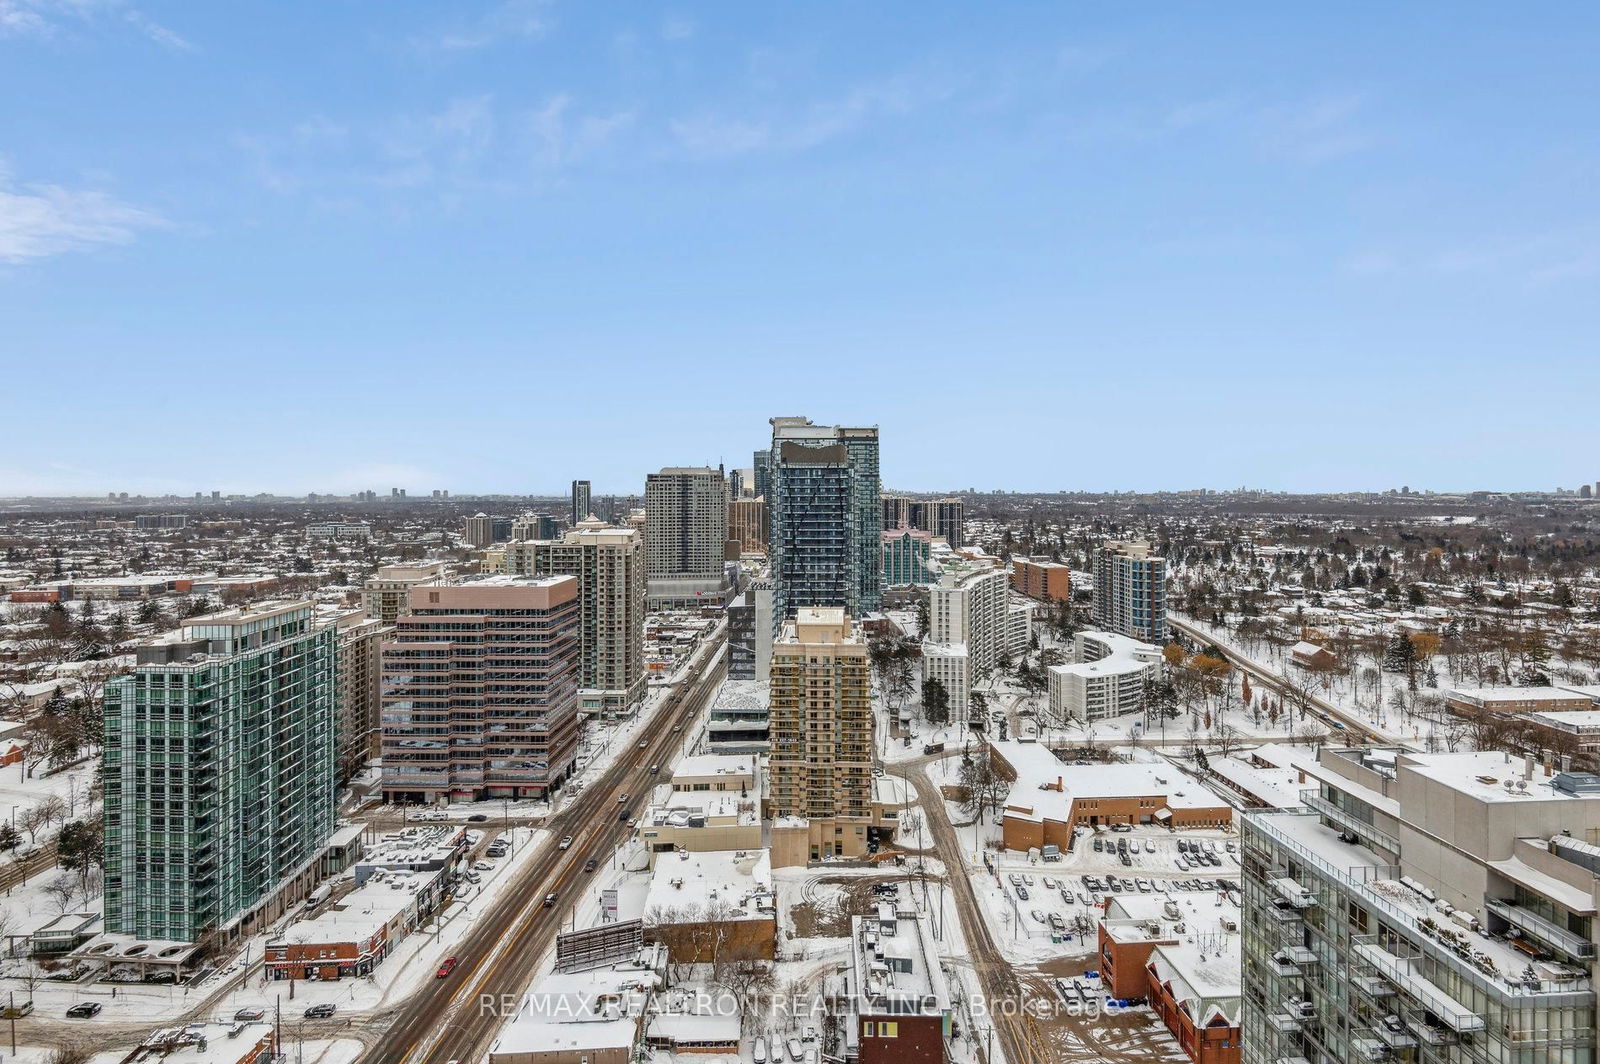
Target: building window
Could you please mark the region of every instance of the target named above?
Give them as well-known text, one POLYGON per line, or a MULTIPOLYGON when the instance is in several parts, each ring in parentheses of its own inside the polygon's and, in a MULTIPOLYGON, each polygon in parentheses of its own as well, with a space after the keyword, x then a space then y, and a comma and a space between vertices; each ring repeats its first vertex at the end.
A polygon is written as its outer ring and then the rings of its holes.
POLYGON ((898 1022, 880 1022, 878 1025, 878 1036, 885 1038, 896 1038, 898 1035, 898 1022))

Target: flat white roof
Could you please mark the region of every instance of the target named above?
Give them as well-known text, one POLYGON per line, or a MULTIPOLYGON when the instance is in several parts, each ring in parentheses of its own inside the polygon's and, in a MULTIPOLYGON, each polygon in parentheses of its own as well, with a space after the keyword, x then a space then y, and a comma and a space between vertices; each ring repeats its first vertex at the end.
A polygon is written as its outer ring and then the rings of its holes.
POLYGON ((703 911, 709 904, 725 905, 743 915, 729 915, 733 919, 756 919, 766 917, 775 904, 775 897, 769 851, 763 849, 742 851, 679 852, 660 855, 652 875, 644 906, 646 921, 652 914, 698 908, 703 911))
POLYGON ((1191 776, 1168 764, 1101 764, 1085 766, 1067 765, 1044 745, 1011 741, 994 741, 991 745, 1018 774, 1007 799, 1006 815, 1034 821, 1048 819, 1064 822, 1070 818, 1072 802, 1077 798, 1163 796, 1167 809, 1225 807, 1227 803, 1191 776), (1058 780, 1063 789, 1056 790, 1058 780))

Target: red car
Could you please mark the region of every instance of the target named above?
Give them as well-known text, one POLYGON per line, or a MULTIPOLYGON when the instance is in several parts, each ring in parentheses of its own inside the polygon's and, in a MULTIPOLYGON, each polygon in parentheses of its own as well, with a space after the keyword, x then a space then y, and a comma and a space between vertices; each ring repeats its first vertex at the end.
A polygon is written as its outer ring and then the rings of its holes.
POLYGON ((457 963, 458 957, 451 957, 444 961, 437 972, 437 978, 444 978, 450 975, 457 963))

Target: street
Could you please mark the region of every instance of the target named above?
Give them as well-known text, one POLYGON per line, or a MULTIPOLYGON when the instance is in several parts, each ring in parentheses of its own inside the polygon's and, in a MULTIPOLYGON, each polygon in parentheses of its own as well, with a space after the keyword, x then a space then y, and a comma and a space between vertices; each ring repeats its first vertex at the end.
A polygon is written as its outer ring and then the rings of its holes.
MULTIPOLYGON (((569 834, 576 840, 566 852, 548 844, 524 875, 472 930, 460 946, 458 967, 449 979, 430 981, 397 1011, 395 1022, 368 1049, 362 1059, 377 1064, 481 1060, 510 1014, 479 1006, 481 1000, 520 1000, 579 895, 592 879, 580 870, 590 857, 604 863, 632 829, 617 817, 617 794, 630 793, 630 819, 640 812, 656 779, 648 773, 649 764, 670 764, 683 732, 690 729, 726 673, 725 626, 712 637, 711 648, 690 670, 679 687, 657 713, 647 747, 624 750, 601 779, 584 790, 545 824, 554 839, 569 834), (543 897, 553 891, 559 898, 556 908, 544 909, 543 897)), ((342 1020, 308 1026, 308 1038, 337 1036, 342 1020)))

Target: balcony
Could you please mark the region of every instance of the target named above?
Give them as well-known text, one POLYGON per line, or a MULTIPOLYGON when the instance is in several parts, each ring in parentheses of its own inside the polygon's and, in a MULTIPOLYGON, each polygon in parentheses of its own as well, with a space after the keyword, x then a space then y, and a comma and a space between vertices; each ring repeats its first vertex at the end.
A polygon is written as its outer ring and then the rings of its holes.
POLYGON ((1307 908, 1316 904, 1316 897, 1310 890, 1291 878, 1285 877, 1268 880, 1268 884, 1279 894, 1284 901, 1297 908, 1307 908))
POLYGON ((1572 957, 1589 959, 1596 957, 1596 948, 1593 942, 1550 921, 1539 915, 1508 900, 1485 898, 1488 910, 1542 942, 1553 946, 1572 957))
POLYGON ((1303 921, 1304 916, 1302 909, 1283 899, 1274 899, 1272 903, 1265 908, 1272 918, 1282 923, 1290 923, 1303 921))
POLYGON ((1280 1033, 1298 1033, 1302 1028, 1302 1021, 1298 1018, 1287 1013, 1274 1013, 1267 1017, 1267 1023, 1280 1033))
POLYGON ((1402 1050, 1413 1049, 1418 1045, 1418 1041, 1402 1027, 1397 1028, 1381 1023, 1371 1028, 1371 1033, 1392 1050, 1402 1050))
MULTIPOLYGON (((1455 1032, 1483 1030, 1485 1021, 1422 974, 1422 967, 1417 958, 1399 956, 1384 949, 1374 938, 1369 941, 1355 943, 1352 950, 1355 956, 1371 965, 1409 1000, 1414 1002, 1455 1032)), ((1426 1037, 1419 1031, 1419 1037, 1426 1037)))
POLYGON ((1399 853, 1399 843, 1397 838, 1356 817, 1330 802, 1314 790, 1306 790, 1302 796, 1304 805, 1331 820, 1341 828, 1357 836, 1363 841, 1392 855, 1399 853))
POLYGON ((1278 951, 1269 961, 1267 966, 1273 973, 1281 977, 1288 978, 1300 977, 1302 973, 1300 968, 1286 958, 1282 951, 1278 951))

